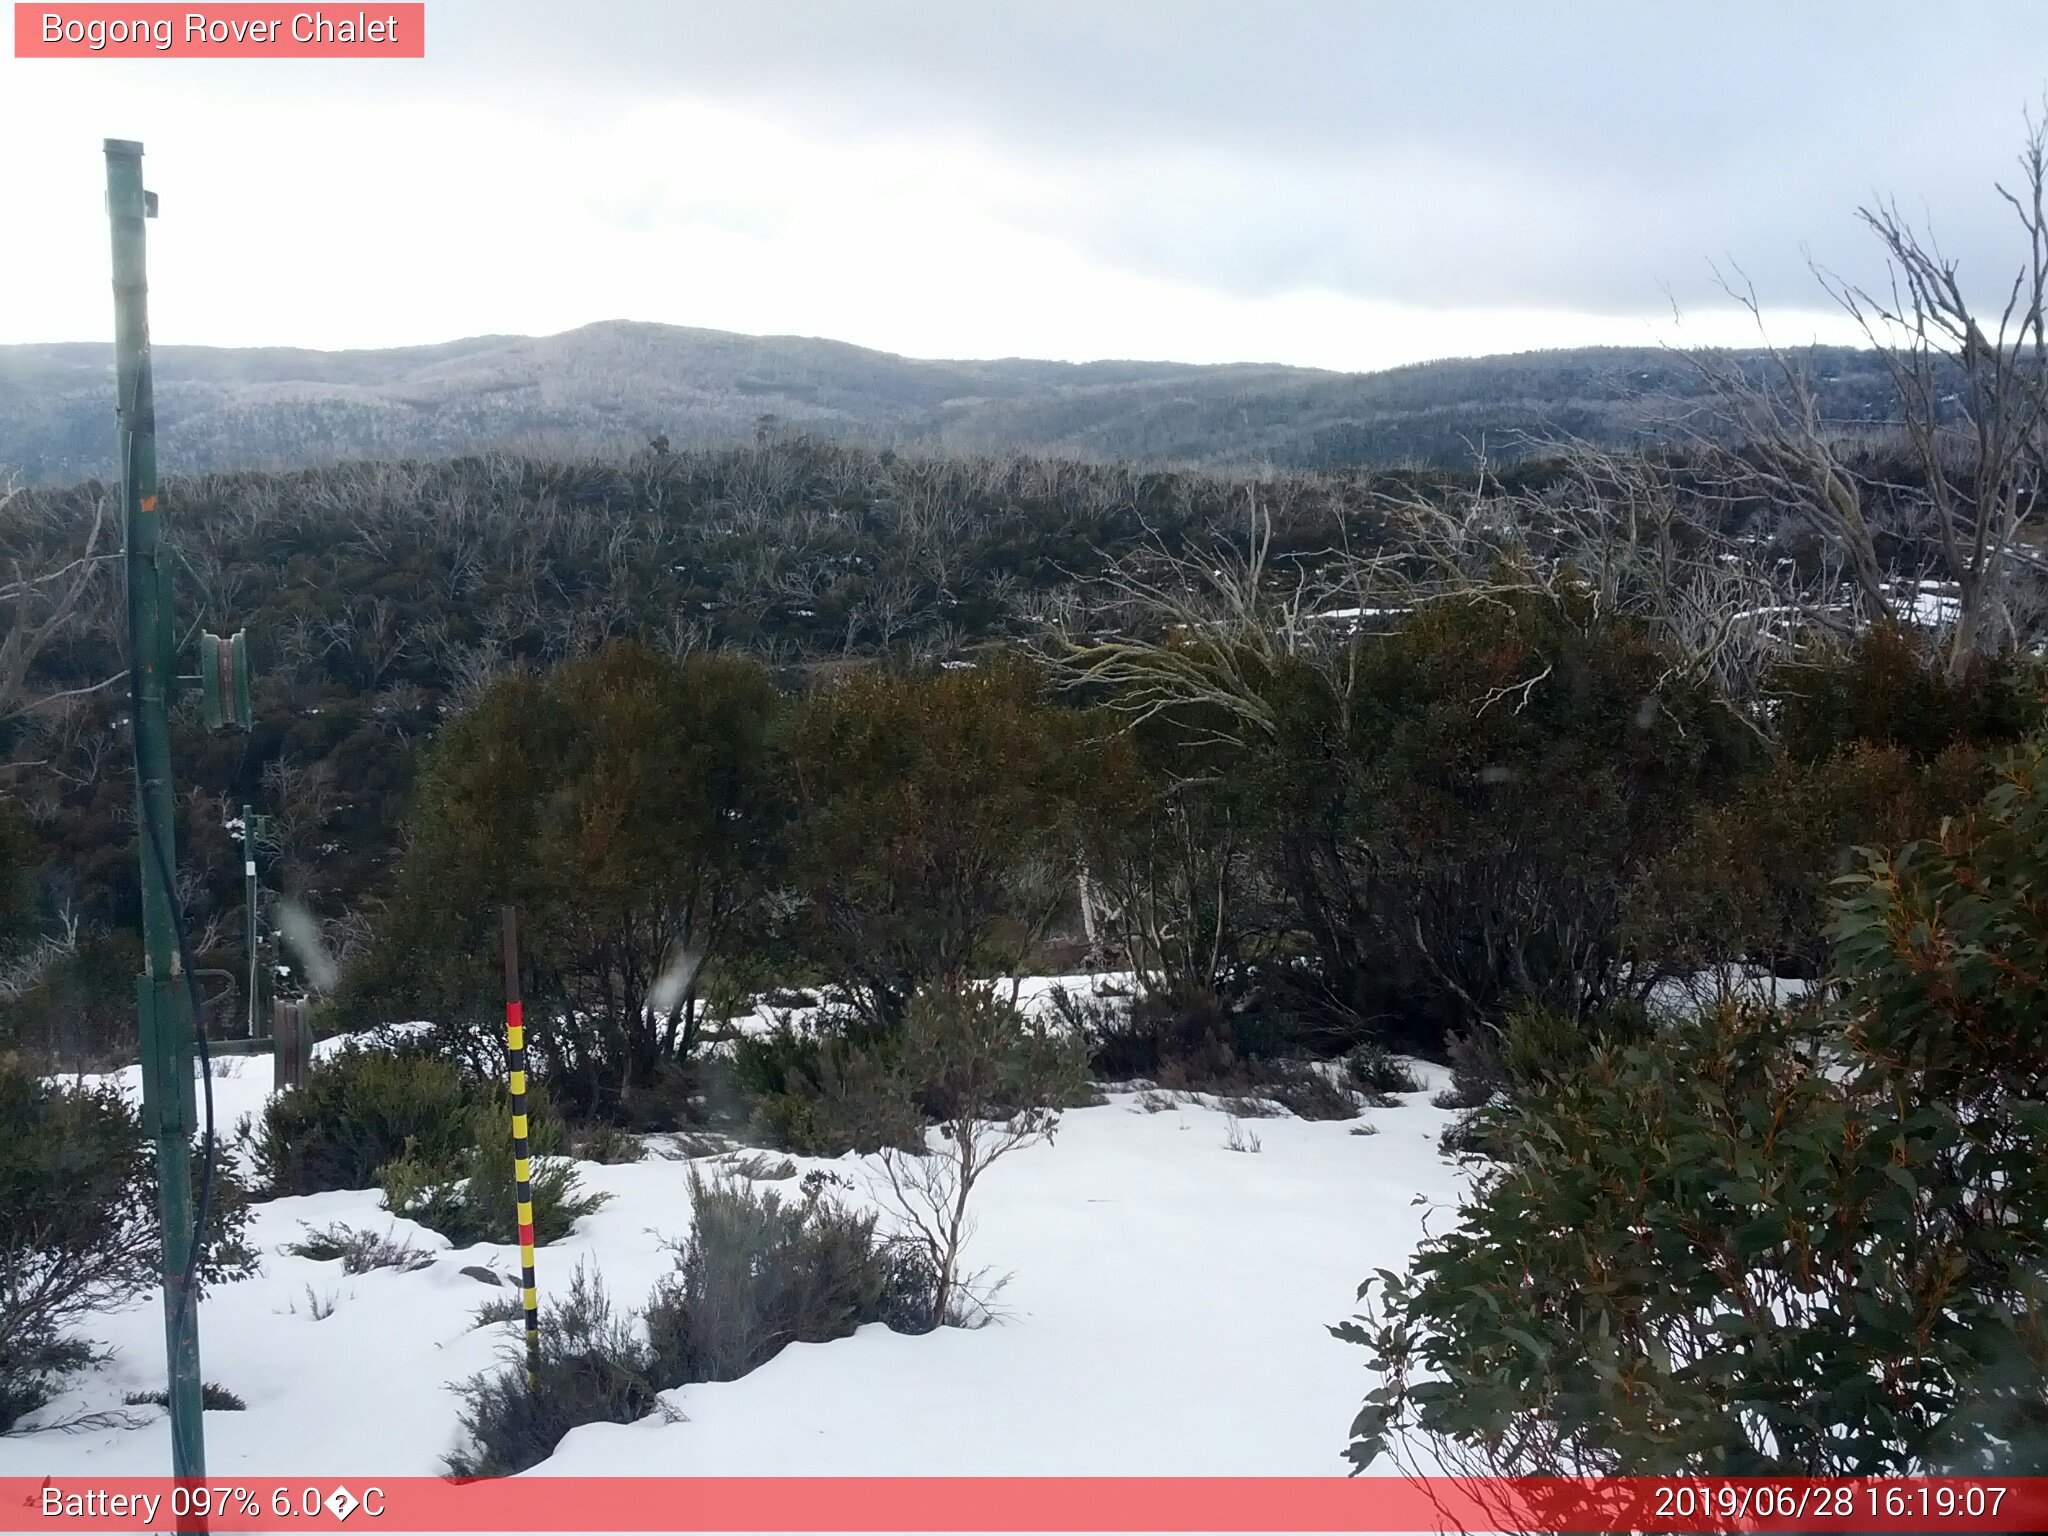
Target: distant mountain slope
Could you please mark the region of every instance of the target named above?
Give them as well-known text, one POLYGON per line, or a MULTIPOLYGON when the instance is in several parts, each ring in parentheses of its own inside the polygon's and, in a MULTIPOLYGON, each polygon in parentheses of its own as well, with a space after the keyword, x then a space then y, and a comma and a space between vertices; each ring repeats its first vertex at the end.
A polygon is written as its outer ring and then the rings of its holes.
MULTIPOLYGON (((1019 450, 1092 459, 1298 467, 1470 462, 1474 442, 1555 428, 1621 444, 1641 438, 1673 401, 1697 395, 1698 381, 1684 360, 1654 349, 1587 349, 1438 362, 1364 375, 1267 365, 918 361, 835 342, 611 321, 544 338, 486 336, 432 346, 340 352, 159 346, 155 356, 161 463, 169 471, 293 465, 340 458, 436 456, 507 444, 560 452, 635 447, 661 432, 678 446, 744 437, 771 415, 788 428, 845 438, 968 451, 1019 450)), ((0 464, 36 482, 70 482, 112 470, 112 349, 103 343, 0 346, 0 464)), ((1880 411, 1886 385, 1869 355, 1838 348, 1816 358, 1835 415, 1855 419, 1880 411)))

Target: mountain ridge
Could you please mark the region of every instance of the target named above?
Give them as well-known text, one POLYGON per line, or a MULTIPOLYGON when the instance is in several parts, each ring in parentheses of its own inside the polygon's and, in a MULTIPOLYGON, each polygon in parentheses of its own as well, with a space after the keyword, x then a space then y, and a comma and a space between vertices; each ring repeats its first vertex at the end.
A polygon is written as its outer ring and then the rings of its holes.
MULTIPOLYGON (((1196 364, 1146 360, 914 359, 833 340, 612 320, 540 337, 496 334, 388 349, 228 348, 168 344, 154 349, 161 464, 166 472, 289 467, 338 459, 436 457, 502 447, 566 453, 630 451, 659 434, 678 446, 734 441, 770 428, 942 453, 1012 452, 1154 463, 1325 468, 1470 463, 1479 442, 1552 431, 1624 446, 1652 438, 1670 403, 1700 397, 1699 374, 1682 355, 1653 348, 1579 348, 1440 360, 1363 374, 1268 363, 1196 364)), ((112 351, 103 342, 0 345, 0 465, 37 484, 110 476, 112 468, 112 351)), ((1830 413, 1847 420, 1872 419, 1888 387, 1872 354, 1831 347, 1812 352, 1830 413)), ((1759 354, 1725 353, 1747 366, 1759 354)))

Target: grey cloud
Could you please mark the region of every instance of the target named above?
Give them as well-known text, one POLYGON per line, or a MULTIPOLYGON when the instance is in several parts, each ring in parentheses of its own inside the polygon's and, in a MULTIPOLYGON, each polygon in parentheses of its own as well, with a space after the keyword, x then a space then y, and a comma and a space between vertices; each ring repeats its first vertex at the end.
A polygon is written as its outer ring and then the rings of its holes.
POLYGON ((688 94, 748 103, 829 133, 886 128, 969 136, 1055 176, 1062 195, 1017 217, 1100 257, 1152 274, 1256 294, 1311 287, 1426 305, 1498 304, 1634 312, 1657 308, 1661 284, 1687 303, 1712 297, 1709 259, 1738 261, 1772 304, 1814 303, 1804 252, 1854 276, 1867 275, 1869 248, 1850 218, 1855 204, 1885 192, 1926 208, 1967 272, 2005 270, 2011 243, 1991 182, 2009 169, 2023 111, 2048 78, 2048 4, 2002 0, 1939 8, 1878 0, 1669 4, 1646 0, 1393 4, 1356 0, 1004 0, 565 5, 437 0, 429 70, 439 89, 517 93, 543 111, 599 111, 640 98, 688 94))

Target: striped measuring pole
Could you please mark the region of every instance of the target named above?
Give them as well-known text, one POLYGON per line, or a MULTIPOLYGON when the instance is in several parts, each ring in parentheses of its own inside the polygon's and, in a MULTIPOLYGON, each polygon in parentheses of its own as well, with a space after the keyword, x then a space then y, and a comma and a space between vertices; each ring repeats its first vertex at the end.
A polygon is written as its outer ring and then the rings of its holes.
POLYGON ((508 905, 502 909, 506 995, 507 1039, 511 1124, 513 1143, 517 1229, 521 1258, 521 1297, 524 1314, 529 1387, 537 1390, 539 1373, 539 1325, 535 1269, 535 1245, 527 1100, 527 1065, 519 971, 516 908, 508 905))

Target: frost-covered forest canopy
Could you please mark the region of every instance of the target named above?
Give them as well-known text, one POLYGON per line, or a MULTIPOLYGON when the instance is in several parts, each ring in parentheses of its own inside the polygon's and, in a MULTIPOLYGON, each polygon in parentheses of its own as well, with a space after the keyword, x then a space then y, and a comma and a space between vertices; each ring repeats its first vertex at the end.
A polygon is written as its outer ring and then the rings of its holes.
MULTIPOLYGON (((1286 1146, 1346 1168, 1303 1128, 1408 1112, 1457 1222, 1393 1256, 1338 1334, 1372 1370, 1352 1460, 1499 1473, 2036 1470, 2045 1458, 2048 880, 2048 556, 2039 508, 2048 443, 2048 137, 2032 133, 2016 186, 2018 279, 2001 309, 1972 301, 1928 239, 1887 205, 1865 213, 1897 281, 1835 296, 1869 331, 1856 376, 1879 386, 1843 416, 1836 353, 1667 358, 1687 389, 1637 406, 1655 441, 1551 432, 1454 464, 1239 469, 858 444, 782 421, 720 446, 656 439, 610 456, 527 451, 178 475, 163 487, 188 623, 249 630, 258 673, 253 732, 209 737, 189 692, 175 715, 183 916, 202 966, 241 975, 243 805, 271 818, 261 859, 282 990, 311 993, 333 1049, 301 1088, 253 1103, 223 1195, 214 1284, 244 1297, 281 1199, 344 1195, 459 1252, 510 1240, 497 910, 520 908, 544 1242, 588 1242, 652 1139, 739 1179, 688 1183, 692 1230, 618 1307, 592 1278, 557 1292, 544 1371, 479 1375, 461 1389, 456 1470, 491 1475, 539 1465, 579 1424, 649 1422, 682 1390, 751 1376, 787 1342, 971 1327, 992 1316, 971 1218, 1065 1126, 1191 1106, 1228 1116, 1230 1153, 1286 1146)), ((148 1170, 118 1083, 65 1088, 49 1073, 115 1070, 132 1058, 135 897, 118 580, 106 483, 26 484, 0 523, 0 1114, 0 1168, 39 1205, 0 1256, 0 1430, 86 1388, 95 1312, 145 1288, 148 1222, 110 1216, 148 1170), (69 1190, 50 1147, 92 1145, 93 1188, 69 1190)), ((290 1261, 413 1274, 436 1256, 340 1225, 293 1240, 290 1261)), ((229 986, 211 1027, 232 1032, 243 1009, 229 986)))
MULTIPOLYGON (((1704 403, 1704 380, 1684 359, 1657 348, 1588 348, 1436 362, 1362 375, 1263 365, 922 361, 809 338, 745 336, 661 325, 607 322, 551 337, 484 337, 430 347, 344 353, 164 346, 154 352, 165 469, 181 472, 290 467, 329 461, 437 457, 515 447, 560 456, 629 452, 658 435, 683 448, 749 441, 764 424, 873 448, 968 455, 1017 452, 1083 461, 1324 469, 1391 465, 1464 466, 1482 441, 1511 453, 1521 434, 1560 431, 1615 445, 1654 442, 1675 408, 1704 403)), ((103 345, 0 345, 0 460, 34 483, 61 484, 112 471, 106 401, 111 389, 111 351, 103 345)), ((1832 346, 1814 354, 1814 373, 1829 419, 1845 423, 1882 421, 1891 389, 1878 357, 1866 350, 1832 346)), ((1729 362, 1761 375, 1766 353, 1729 353, 1729 362)))

